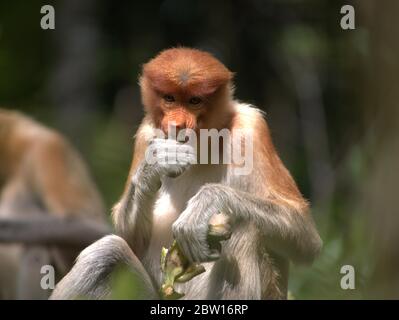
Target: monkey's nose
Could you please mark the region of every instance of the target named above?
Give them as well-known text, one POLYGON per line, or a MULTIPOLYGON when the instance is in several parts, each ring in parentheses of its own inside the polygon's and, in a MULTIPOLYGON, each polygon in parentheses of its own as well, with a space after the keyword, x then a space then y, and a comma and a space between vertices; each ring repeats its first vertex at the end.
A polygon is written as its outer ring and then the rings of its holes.
POLYGON ((185 117, 177 117, 170 122, 171 126, 173 126, 176 130, 178 133, 181 130, 187 128, 186 121, 185 117))
POLYGON ((183 130, 187 129, 186 121, 181 121, 173 123, 174 131, 176 135, 176 139, 182 142, 186 140, 185 133, 185 131, 183 130), (183 137, 182 135, 183 133, 183 137))

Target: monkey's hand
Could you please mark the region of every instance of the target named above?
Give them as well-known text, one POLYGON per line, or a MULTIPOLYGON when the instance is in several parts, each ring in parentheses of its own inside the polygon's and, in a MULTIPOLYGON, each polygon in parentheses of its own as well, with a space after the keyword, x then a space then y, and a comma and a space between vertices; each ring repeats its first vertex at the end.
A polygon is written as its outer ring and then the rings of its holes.
POLYGON ((145 159, 133 178, 133 183, 145 192, 155 192, 161 187, 161 179, 163 176, 172 177, 177 177, 183 173, 189 166, 196 163, 197 159, 195 150, 191 145, 185 144, 172 139, 162 139, 158 138, 151 141, 145 153, 145 159))
POLYGON ((191 262, 203 262, 216 260, 220 257, 221 249, 220 241, 229 239, 231 235, 231 230, 228 215, 223 213, 229 210, 224 204, 212 188, 208 186, 204 186, 194 197, 190 199, 186 208, 175 222, 172 227, 173 234, 181 250, 186 258, 191 262))

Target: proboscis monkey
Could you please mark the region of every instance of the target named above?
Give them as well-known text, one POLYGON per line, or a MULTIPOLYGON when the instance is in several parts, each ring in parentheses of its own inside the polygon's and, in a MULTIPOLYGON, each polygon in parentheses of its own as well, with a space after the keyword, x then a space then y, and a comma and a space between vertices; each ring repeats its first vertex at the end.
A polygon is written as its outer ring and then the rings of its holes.
MULTIPOLYGON (((57 286, 51 298, 58 299, 67 299, 83 296, 90 298, 108 298, 111 288, 107 279, 118 264, 127 264, 134 273, 140 277, 148 288, 145 298, 156 297, 162 280, 160 265, 160 254, 162 247, 169 247, 175 238, 182 253, 189 261, 202 263, 207 271, 178 286, 186 299, 275 299, 286 298, 289 262, 308 263, 313 260, 321 248, 322 243, 308 209, 308 204, 303 198, 290 174, 281 161, 273 145, 267 124, 260 110, 233 99, 232 74, 222 63, 206 52, 187 48, 173 48, 162 52, 144 66, 140 80, 141 92, 146 115, 136 135, 133 160, 125 191, 113 211, 114 223, 120 235, 105 237, 83 251, 72 270, 57 286), (160 137, 155 132, 169 134, 172 128, 179 133, 190 128, 195 134, 204 129, 228 130, 232 135, 252 137, 253 151, 249 156, 252 162, 251 170, 245 174, 237 174, 238 163, 197 163, 203 149, 196 147, 181 140, 160 137), (228 217, 225 223, 230 227, 231 237, 216 248, 210 246, 208 235, 210 220, 222 213, 228 217), (177 161, 165 161, 165 156, 175 154, 177 161), (147 156, 149 148, 153 157, 151 162, 147 156)), ((243 140, 231 139, 229 143, 209 151, 221 153, 247 143, 243 140)))
MULTIPOLYGON (((19 219, 38 217, 47 214, 60 217, 71 218, 76 217, 93 221, 106 225, 103 202, 94 184, 82 159, 67 141, 61 135, 18 112, 0 109, 0 218, 12 218, 19 219)), ((50 244, 45 246, 25 244, 9 244, 0 244, 0 299, 28 299, 48 298, 50 292, 40 287, 41 271, 42 264, 54 265, 58 276, 62 276, 69 270, 81 248, 59 248, 50 244)))

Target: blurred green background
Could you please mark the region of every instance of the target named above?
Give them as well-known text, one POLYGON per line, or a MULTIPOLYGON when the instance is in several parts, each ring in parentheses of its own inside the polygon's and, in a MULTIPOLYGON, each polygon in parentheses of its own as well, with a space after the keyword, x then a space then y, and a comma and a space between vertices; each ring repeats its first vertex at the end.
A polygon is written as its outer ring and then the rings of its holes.
MULTIPOLYGON (((399 253, 396 248, 399 214, 396 203, 399 153, 398 142, 399 29, 398 25, 399 1, 260 0, 214 1, 197 0, 98 1, 90 0, 38 1, 10 1, 0 0, 0 105, 25 112, 41 122, 64 133, 81 152, 88 163, 109 209, 117 201, 122 192, 131 159, 133 137, 143 114, 137 81, 141 65, 163 49, 179 45, 190 46, 210 51, 235 72, 236 97, 265 110, 275 143, 284 162, 292 173, 305 197, 312 203, 312 211, 324 242, 322 254, 312 267, 291 267, 290 290, 295 299, 326 299, 399 298, 399 253), (56 30, 41 30, 40 25, 40 7, 46 4, 55 5, 56 30), (340 9, 345 4, 352 4, 356 11, 356 30, 342 30, 340 9), (356 270, 356 290, 342 290, 340 268, 348 263, 356 270)), ((116 296, 124 297, 122 289, 116 296)))

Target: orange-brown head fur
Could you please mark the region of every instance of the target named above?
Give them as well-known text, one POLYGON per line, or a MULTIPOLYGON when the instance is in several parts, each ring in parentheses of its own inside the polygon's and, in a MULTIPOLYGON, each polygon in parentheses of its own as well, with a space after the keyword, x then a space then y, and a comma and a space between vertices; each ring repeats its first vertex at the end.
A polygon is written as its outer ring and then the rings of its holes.
POLYGON ((210 54, 199 50, 186 48, 172 48, 164 51, 144 65, 140 81, 143 102, 146 111, 154 122, 155 126, 167 133, 169 124, 174 123, 178 130, 186 128, 195 130, 203 128, 219 128, 224 126, 227 118, 224 114, 228 114, 230 104, 232 88, 231 82, 232 74, 225 66, 210 54))

